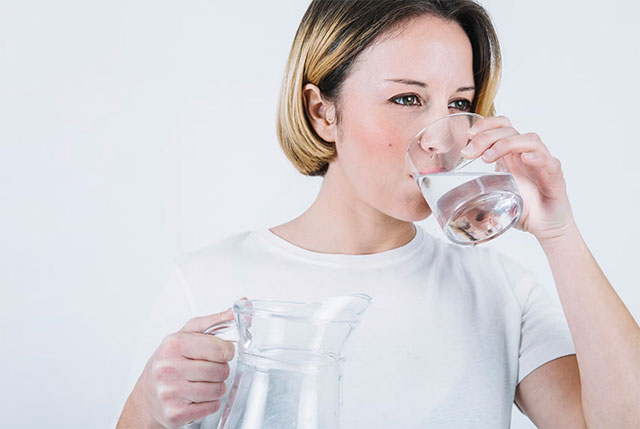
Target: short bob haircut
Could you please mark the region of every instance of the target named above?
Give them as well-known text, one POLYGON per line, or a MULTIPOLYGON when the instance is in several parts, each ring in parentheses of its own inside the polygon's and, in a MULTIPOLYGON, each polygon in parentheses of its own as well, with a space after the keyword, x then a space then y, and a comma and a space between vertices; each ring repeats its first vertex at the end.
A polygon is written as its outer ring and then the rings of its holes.
POLYGON ((477 89, 471 110, 484 116, 494 116, 495 110, 493 102, 499 85, 501 66, 501 55, 496 31, 486 10, 473 0, 313 0, 304 15, 295 36, 287 63, 281 90, 277 116, 277 133, 280 144, 287 157, 302 174, 312 176, 323 176, 336 153, 335 144, 321 139, 314 130, 307 116, 303 94, 304 84, 311 83, 318 86, 324 98, 329 101, 338 101, 340 89, 358 55, 382 35, 387 33, 404 21, 424 15, 434 16, 460 25, 466 33, 472 45, 474 83, 477 89))

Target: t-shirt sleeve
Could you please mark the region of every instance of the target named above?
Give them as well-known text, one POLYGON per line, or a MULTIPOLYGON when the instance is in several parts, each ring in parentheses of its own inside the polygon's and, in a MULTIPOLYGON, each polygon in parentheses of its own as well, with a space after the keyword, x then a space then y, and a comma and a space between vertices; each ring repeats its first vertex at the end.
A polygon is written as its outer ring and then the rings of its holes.
POLYGON ((517 384, 521 382, 525 377, 537 368, 550 361, 563 356, 575 354, 575 348, 565 316, 559 301, 553 298, 550 292, 537 282, 534 276, 528 272, 523 275, 514 287, 514 291, 518 297, 522 307, 521 330, 517 384))
POLYGON ((114 427, 129 394, 133 389, 147 362, 153 353, 157 349, 164 337, 181 329, 193 315, 193 304, 183 281, 181 272, 178 266, 172 266, 165 284, 156 296, 151 311, 143 319, 130 364, 128 377, 125 391, 127 396, 121 399, 121 406, 115 417, 114 427))
POLYGON ((178 266, 172 266, 166 283, 156 298, 150 313, 147 317, 138 339, 136 350, 132 363, 131 374, 131 379, 138 377, 144 368, 148 360, 166 336, 181 329, 194 315, 192 302, 183 280, 182 274, 178 266))

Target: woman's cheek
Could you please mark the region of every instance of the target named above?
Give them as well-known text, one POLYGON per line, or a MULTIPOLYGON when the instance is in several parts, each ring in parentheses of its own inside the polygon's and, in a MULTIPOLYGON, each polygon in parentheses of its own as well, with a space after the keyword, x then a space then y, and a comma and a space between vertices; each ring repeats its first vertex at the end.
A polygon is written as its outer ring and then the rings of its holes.
POLYGON ((383 163, 388 163, 393 161, 394 154, 401 150, 402 142, 401 130, 396 129, 397 124, 391 123, 387 123, 388 119, 371 118, 357 128, 357 141, 362 142, 360 146, 364 156, 368 159, 376 159, 383 163))
POLYGON ((381 137, 379 133, 372 132, 372 130, 359 124, 357 126, 349 125, 345 128, 349 131, 343 135, 341 143, 338 147, 338 156, 344 160, 348 165, 349 169, 355 169, 359 170, 363 168, 371 169, 376 163, 372 162, 380 156, 380 145, 381 137))
POLYGON ((407 118, 391 114, 388 108, 380 109, 371 109, 367 112, 355 111, 353 106, 368 105, 365 103, 349 104, 343 112, 342 135, 342 145, 338 149, 338 156, 349 164, 348 168, 370 184, 368 186, 395 186, 406 176, 405 157, 405 152, 411 138, 408 134, 411 127, 407 123, 407 118))

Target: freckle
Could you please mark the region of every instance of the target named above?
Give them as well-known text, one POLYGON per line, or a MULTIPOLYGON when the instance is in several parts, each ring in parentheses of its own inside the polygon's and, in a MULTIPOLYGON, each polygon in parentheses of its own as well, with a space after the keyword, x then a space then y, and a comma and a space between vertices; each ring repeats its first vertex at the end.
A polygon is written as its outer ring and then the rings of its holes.
POLYGON ((393 147, 392 146, 391 142, 390 144, 388 144, 389 147, 393 147))

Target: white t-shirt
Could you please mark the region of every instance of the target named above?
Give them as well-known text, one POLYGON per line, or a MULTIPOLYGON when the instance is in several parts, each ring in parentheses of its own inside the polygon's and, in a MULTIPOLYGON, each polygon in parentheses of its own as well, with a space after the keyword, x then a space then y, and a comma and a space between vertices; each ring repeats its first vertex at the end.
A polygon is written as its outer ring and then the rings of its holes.
MULTIPOLYGON (((555 358, 576 353, 562 309, 535 280, 531 274, 511 260, 487 247, 461 247, 433 238, 416 225, 417 234, 409 243, 396 249, 369 255, 324 254, 301 249, 267 230, 242 233, 184 257, 174 266, 168 283, 158 299, 152 316, 153 334, 146 337, 133 368, 137 378, 148 358, 164 336, 179 329, 192 317, 223 311, 241 297, 307 302, 334 295, 365 293, 374 299, 349 339, 343 371, 343 428, 509 428, 516 385, 534 369, 555 358)), ((219 412, 193 424, 189 428, 215 428, 219 417, 219 412)), ((234 358, 227 384, 230 389, 236 362, 234 358)))

